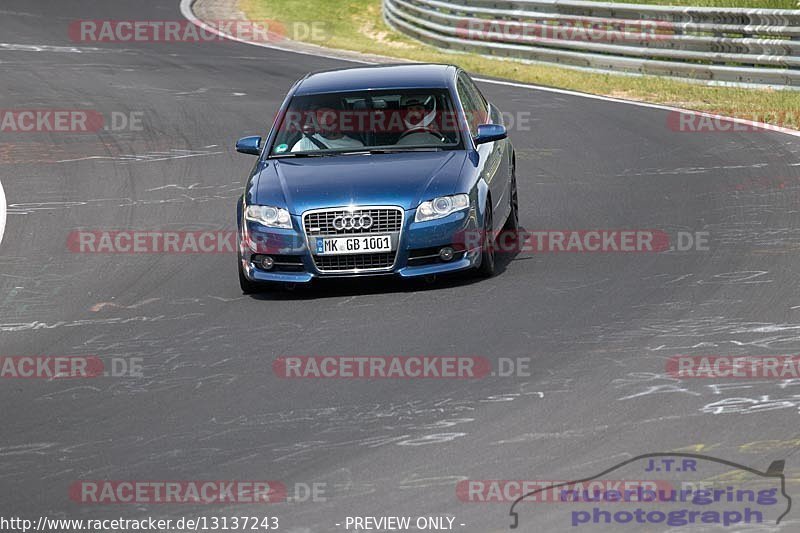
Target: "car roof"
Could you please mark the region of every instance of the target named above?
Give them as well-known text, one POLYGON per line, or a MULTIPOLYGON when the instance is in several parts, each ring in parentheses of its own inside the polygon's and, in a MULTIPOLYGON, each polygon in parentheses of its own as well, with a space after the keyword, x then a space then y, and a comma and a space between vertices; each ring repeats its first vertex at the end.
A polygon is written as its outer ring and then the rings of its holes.
POLYGON ((369 90, 397 89, 436 88, 449 88, 458 68, 452 65, 432 64, 403 64, 401 65, 381 65, 341 69, 311 73, 301 80, 294 95, 304 95, 324 93, 369 90))

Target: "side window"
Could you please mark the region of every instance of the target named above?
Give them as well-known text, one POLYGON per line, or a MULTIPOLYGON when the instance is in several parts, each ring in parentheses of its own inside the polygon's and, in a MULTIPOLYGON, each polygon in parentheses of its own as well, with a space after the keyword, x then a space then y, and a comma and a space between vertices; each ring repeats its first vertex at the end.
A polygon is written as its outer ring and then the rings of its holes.
POLYGON ((489 110, 488 102, 477 87, 474 82, 468 75, 464 75, 468 90, 470 91, 473 96, 473 100, 475 101, 480 118, 484 123, 488 122, 489 110))
POLYGON ((482 118, 480 109, 482 104, 480 100, 476 100, 476 94, 470 88, 470 82, 465 74, 461 73, 458 78, 457 83, 457 91, 466 115, 466 119, 469 125, 470 133, 474 138, 477 134, 477 128, 482 118))

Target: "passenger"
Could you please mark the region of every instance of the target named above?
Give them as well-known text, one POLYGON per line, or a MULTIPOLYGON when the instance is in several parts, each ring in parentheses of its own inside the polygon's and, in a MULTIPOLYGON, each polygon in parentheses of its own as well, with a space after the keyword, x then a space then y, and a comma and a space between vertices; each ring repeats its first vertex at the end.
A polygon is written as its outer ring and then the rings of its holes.
POLYGON ((314 111, 314 115, 317 126, 317 132, 310 134, 305 134, 293 147, 291 152, 322 150, 341 150, 345 149, 359 148, 364 146, 361 141, 347 135, 343 134, 337 124, 338 112, 331 108, 320 108, 314 111))

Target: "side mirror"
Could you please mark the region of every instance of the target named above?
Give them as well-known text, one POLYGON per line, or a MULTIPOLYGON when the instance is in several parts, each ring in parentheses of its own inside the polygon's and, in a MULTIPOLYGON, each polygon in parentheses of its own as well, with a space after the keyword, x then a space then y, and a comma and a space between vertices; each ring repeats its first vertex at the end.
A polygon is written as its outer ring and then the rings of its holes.
POLYGON ((236 151, 242 153, 252 155, 260 155, 262 139, 260 136, 250 136, 239 139, 236 143, 236 151))
POLYGON ((503 125, 487 124, 479 125, 477 135, 474 140, 476 145, 497 141, 507 138, 508 134, 506 129, 503 125))

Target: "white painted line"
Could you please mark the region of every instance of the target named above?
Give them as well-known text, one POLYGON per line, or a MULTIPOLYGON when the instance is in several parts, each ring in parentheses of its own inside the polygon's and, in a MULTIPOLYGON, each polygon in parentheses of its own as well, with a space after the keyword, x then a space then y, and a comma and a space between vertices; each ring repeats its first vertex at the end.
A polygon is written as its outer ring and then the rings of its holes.
POLYGON ((334 59, 364 64, 374 64, 374 62, 364 60, 350 59, 345 59, 341 57, 325 53, 326 48, 316 45, 304 43, 304 46, 313 47, 319 51, 302 51, 267 43, 248 41, 221 31, 205 23, 196 17, 191 8, 196 0, 181 0, 180 9, 182 15, 192 23, 207 31, 233 41, 254 46, 305 55, 330 59, 334 59))
MULTIPOLYGON (((521 88, 615 103, 667 111, 691 114, 716 120, 728 121, 756 128, 785 134, 796 137, 800 137, 800 131, 749 120, 658 104, 648 103, 590 94, 571 90, 554 88, 523 83, 482 78, 473 78, 478 82, 497 85, 521 88)), ((196 0, 181 0, 180 9, 183 16, 191 22, 207 31, 212 32, 224 38, 241 43, 298 54, 363 64, 377 64, 374 62, 342 57, 324 53, 326 48, 316 45, 307 45, 319 50, 319 52, 303 51, 260 42, 253 42, 230 35, 204 23, 195 16, 191 8, 196 0)), ((401 61, 401 59, 387 58, 401 61)))
POLYGON ((563 89, 540 86, 510 81, 494 80, 482 78, 474 78, 476 82, 530 89, 539 91, 580 97, 602 101, 636 106, 660 110, 683 113, 741 124, 751 127, 785 134, 800 137, 800 131, 745 119, 720 115, 659 104, 641 102, 585 93, 563 89))
POLYGON ((7 207, 5 194, 1 182, 0 183, 0 243, 2 243, 6 222, 7 211, 7 207))
POLYGON ((124 50, 106 48, 86 47, 70 47, 51 45, 35 45, 11 43, 0 43, 0 50, 34 52, 46 52, 69 53, 82 53, 86 52, 99 53, 117 53, 124 52, 124 50))

